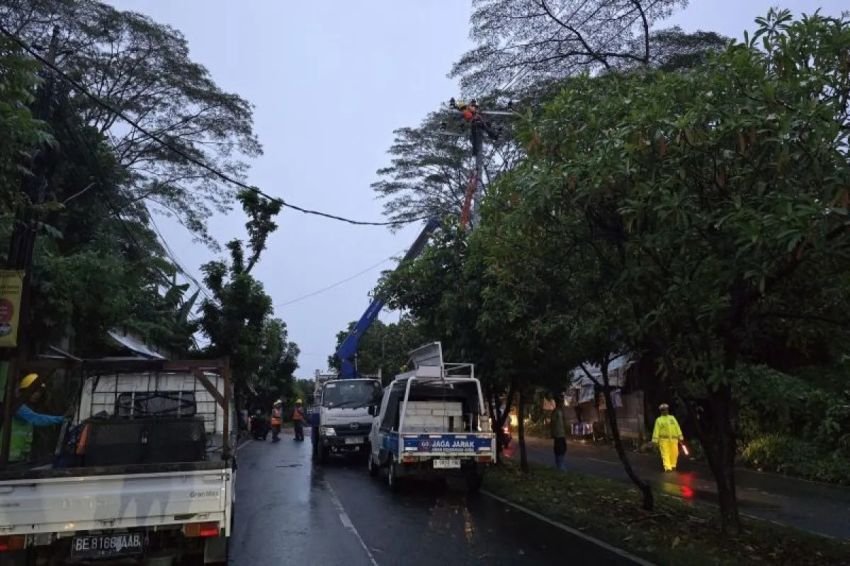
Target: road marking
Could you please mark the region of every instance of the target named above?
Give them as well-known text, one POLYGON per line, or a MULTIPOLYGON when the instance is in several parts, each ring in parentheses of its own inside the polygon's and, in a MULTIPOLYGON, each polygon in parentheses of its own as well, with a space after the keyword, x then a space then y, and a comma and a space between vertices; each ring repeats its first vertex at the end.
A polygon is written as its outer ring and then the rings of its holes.
POLYGON ((372 566, 379 566, 373 555, 351 520, 344 508, 334 489, 326 479, 323 482, 329 494, 332 503, 338 512, 340 520, 343 526, 351 531, 365 552, 372 566))
POLYGON ((656 566, 655 564, 630 553, 622 549, 618 548, 586 534, 578 530, 551 519, 526 507, 510 501, 494 494, 486 490, 481 490, 482 494, 534 517, 544 522, 571 534, 642 566, 656 566))
POLYGON ((237 446, 236 451, 236 452, 240 451, 243 447, 253 442, 251 439, 248 439, 246 440, 237 446))

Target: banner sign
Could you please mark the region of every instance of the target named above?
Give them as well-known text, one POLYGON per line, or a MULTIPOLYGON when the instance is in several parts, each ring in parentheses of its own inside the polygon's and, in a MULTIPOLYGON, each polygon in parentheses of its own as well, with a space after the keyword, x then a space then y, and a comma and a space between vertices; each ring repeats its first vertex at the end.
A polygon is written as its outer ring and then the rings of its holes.
POLYGON ((459 453, 472 454, 482 451, 491 450, 492 437, 483 437, 470 434, 452 434, 430 435, 425 434, 414 436, 404 436, 404 452, 412 451, 422 453, 434 453, 455 454, 459 453))
POLYGON ((20 308, 24 274, 24 271, 0 271, 0 348, 11 348, 17 346, 17 342, 20 308))

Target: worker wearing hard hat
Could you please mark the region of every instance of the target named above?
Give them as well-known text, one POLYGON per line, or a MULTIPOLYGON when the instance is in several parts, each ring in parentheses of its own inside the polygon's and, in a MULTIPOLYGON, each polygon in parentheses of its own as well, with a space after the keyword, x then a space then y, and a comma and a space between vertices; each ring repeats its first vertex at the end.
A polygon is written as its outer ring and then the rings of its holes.
MULTIPOLYGON (((34 427, 43 427, 59 425, 63 423, 65 417, 42 414, 35 411, 26 404, 22 404, 12 419, 9 461, 11 462, 28 460, 30 454, 34 427)), ((31 373, 23 378, 19 384, 19 391, 24 391, 31 388, 38 378, 37 374, 31 373)), ((41 395, 41 387, 39 389, 31 393, 29 400, 36 403, 41 395)))
POLYGON ((679 449, 679 444, 683 439, 683 435, 678 422, 675 417, 669 413, 669 405, 664 403, 659 406, 661 415, 656 419, 652 438, 652 442, 658 446, 661 455, 663 467, 665 472, 675 470, 677 465, 679 449))
POLYGON ((297 399, 295 402, 295 406, 292 417, 294 428, 294 437, 296 441, 304 441, 304 425, 306 418, 302 405, 303 403, 302 399, 297 399))
POLYGON ((271 414, 272 441, 278 443, 282 425, 282 400, 279 399, 274 402, 271 414))

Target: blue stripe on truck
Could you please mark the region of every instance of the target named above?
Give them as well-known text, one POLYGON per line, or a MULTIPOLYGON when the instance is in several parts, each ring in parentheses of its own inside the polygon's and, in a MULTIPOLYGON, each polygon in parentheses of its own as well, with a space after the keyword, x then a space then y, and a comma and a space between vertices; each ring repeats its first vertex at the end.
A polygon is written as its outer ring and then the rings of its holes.
POLYGON ((491 451, 492 437, 481 437, 469 434, 441 434, 437 435, 431 434, 409 435, 404 434, 403 439, 403 448, 405 452, 434 453, 470 453, 491 451))

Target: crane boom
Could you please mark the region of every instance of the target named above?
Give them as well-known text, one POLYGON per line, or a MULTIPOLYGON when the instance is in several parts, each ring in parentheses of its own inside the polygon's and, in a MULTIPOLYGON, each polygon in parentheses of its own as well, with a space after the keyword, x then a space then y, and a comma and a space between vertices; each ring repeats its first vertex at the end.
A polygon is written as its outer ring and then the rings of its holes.
MULTIPOLYGON (((365 333, 371 326, 385 305, 386 299, 379 293, 374 298, 353 329, 335 352, 341 363, 340 377, 344 379, 353 379, 358 377, 358 372, 356 364, 356 358, 360 340, 365 333)), ((439 220, 431 219, 426 224, 397 267, 396 270, 407 262, 416 258, 421 253, 433 232, 439 225, 439 220)))

